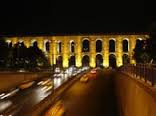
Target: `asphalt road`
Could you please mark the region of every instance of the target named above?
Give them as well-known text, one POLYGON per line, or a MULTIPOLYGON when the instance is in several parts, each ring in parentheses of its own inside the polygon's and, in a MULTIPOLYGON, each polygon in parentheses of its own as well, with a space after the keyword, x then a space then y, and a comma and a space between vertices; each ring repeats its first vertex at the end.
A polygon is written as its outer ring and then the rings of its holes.
POLYGON ((22 116, 22 112, 23 113, 30 110, 34 105, 38 103, 46 97, 52 92, 50 91, 51 92, 46 92, 42 91, 42 87, 38 86, 34 86, 24 91, 21 91, 16 95, 8 99, 3 100, 4 104, 9 103, 7 102, 11 103, 10 107, 9 107, 5 110, 0 113, 0 114, 5 115, 22 116))
MULTIPOLYGON (((53 94, 53 90, 52 86, 48 84, 49 85, 37 85, 37 82, 35 82, 33 86, 26 89, 24 89, 19 91, 14 95, 10 97, 2 99, 0 99, 0 116, 2 115, 7 116, 23 116, 23 114, 28 113, 35 105, 39 103, 47 97, 48 95, 53 94)), ((55 89, 61 85, 65 80, 66 82, 65 77, 63 78, 56 78, 54 79, 54 83, 55 89)), ((48 78, 47 78, 48 81, 50 79, 48 78)), ((46 78, 44 79, 45 80, 47 79, 46 78)))
MULTIPOLYGON (((68 90, 66 90, 60 98, 62 99, 66 110, 66 115, 69 116, 117 116, 117 109, 113 83, 112 79, 113 79, 112 73, 110 73, 107 71, 99 71, 97 74, 97 78, 91 80, 87 83, 82 83, 78 81, 71 86, 68 90)), ((8 116, 10 115, 17 116, 21 116, 26 112, 33 108, 35 104, 37 104, 46 97, 53 92, 51 90, 49 91, 43 90, 44 86, 37 86, 35 85, 30 88, 23 91, 19 91, 18 94, 6 99, 0 100, 0 107, 2 108, 5 106, 10 105, 9 107, 2 111, 0 111, 0 114, 8 116)), ((58 81, 58 85, 60 83, 59 79, 58 81)))
MULTIPOLYGON (((113 81, 113 75, 107 71, 99 71, 96 76, 98 77, 95 79, 90 80, 88 83, 82 83, 79 81, 74 84, 62 95, 61 99, 63 102, 66 111, 65 115, 68 116, 118 116, 117 113, 117 109, 115 93, 113 81)), ((89 76, 91 76, 90 74, 89 76)))

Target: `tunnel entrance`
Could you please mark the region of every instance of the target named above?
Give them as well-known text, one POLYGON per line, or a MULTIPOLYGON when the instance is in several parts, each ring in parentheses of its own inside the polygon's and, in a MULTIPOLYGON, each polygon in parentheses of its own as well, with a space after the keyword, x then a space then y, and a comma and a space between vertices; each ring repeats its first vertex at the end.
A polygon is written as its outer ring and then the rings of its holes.
POLYGON ((83 55, 82 62, 82 66, 89 66, 89 57, 90 56, 86 55, 84 57, 83 55))
POLYGON ((56 66, 62 68, 63 61, 62 56, 58 56, 56 60, 56 66))
POLYGON ((69 68, 71 66, 75 66, 75 56, 71 56, 69 59, 69 68))
POLYGON ((103 65, 103 58, 101 54, 97 54, 99 55, 96 55, 96 67, 102 67, 103 65))
POLYGON ((123 65, 129 64, 130 62, 129 56, 126 54, 124 54, 122 58, 123 60, 123 65))
POLYGON ((110 54, 112 55, 109 55, 109 66, 113 68, 116 68, 116 56, 114 54, 110 54))

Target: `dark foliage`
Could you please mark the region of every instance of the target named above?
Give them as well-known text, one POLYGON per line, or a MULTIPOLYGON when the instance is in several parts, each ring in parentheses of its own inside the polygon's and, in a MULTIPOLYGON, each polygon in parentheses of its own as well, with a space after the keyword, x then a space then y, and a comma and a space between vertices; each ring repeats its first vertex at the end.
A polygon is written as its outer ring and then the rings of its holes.
POLYGON ((9 53, 9 49, 8 45, 5 41, 4 38, 0 38, 0 68, 6 67, 6 64, 8 59, 9 53))
POLYGON ((143 63, 142 57, 141 57, 144 52, 145 52, 144 47, 144 42, 140 40, 138 40, 137 39, 136 44, 134 51, 134 55, 133 56, 137 63, 143 63))
POLYGON ((149 29, 150 32, 149 39, 147 39, 147 51, 151 58, 152 59, 154 60, 152 61, 156 61, 156 51, 155 53, 156 47, 156 23, 152 23, 151 27, 150 25, 150 31, 149 29))
POLYGON ((50 66, 47 58, 43 52, 38 47, 37 42, 34 43, 34 45, 27 48, 23 42, 19 42, 17 43, 13 46, 10 44, 6 43, 4 38, 0 38, 0 68, 3 69, 18 69, 22 68, 31 70, 32 69, 39 68, 37 67, 43 68, 41 67, 46 67, 50 66))

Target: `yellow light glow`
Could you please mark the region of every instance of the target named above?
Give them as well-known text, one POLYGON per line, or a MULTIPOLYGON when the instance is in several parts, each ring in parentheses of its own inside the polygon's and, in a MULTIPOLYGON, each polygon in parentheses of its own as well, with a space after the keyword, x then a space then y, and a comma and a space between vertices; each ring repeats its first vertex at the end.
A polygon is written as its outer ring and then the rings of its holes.
POLYGON ((90 65, 90 67, 94 68, 96 66, 95 59, 96 58, 91 58, 90 65))
POLYGON ((81 57, 82 56, 77 56, 76 63, 76 67, 81 67, 82 66, 81 57))
MULTIPOLYGON (((109 67, 109 39, 112 38, 116 38, 115 44, 116 48, 116 52, 114 54, 116 57, 116 62, 118 67, 124 64, 123 63, 122 57, 123 55, 122 45, 122 41, 126 38, 128 38, 129 42, 129 50, 128 54, 130 59, 130 63, 132 64, 136 64, 135 60, 132 58, 133 54, 133 50, 135 46, 137 38, 145 40, 143 39, 147 39, 143 37, 148 35, 97 35, 99 36, 91 35, 79 35, 77 36, 49 36, 48 38, 43 36, 35 37, 23 37, 23 40, 26 46, 29 47, 32 41, 32 40, 36 40, 38 44, 38 46, 41 50, 45 50, 45 46, 44 45, 45 41, 49 41, 51 42, 50 49, 48 56, 49 61, 51 65, 54 64, 56 64, 56 59, 58 55, 61 55, 63 59, 63 67, 67 68, 69 64, 68 65, 69 60, 69 56, 74 54, 75 56, 75 62, 77 67, 81 67, 82 65, 82 57, 84 54, 82 51, 82 45, 83 39, 87 37, 90 43, 90 52, 89 52, 85 55, 89 55, 90 59, 89 65, 92 67, 95 67, 96 65, 96 41, 99 37, 101 39, 103 43, 101 44, 103 45, 102 52, 99 54, 102 54, 103 58, 103 66, 105 67, 109 67), (57 51, 57 47, 56 43, 57 41, 61 41, 62 43, 62 52, 58 54, 57 51), (75 47, 75 52, 73 53, 70 52, 70 42, 73 41, 74 39, 75 47)), ((8 42, 12 41, 12 43, 13 45, 17 43, 21 38, 19 37, 12 37, 10 38, 6 38, 6 40, 10 40, 8 42)))
POLYGON ((68 58, 63 58, 63 67, 66 68, 68 67, 68 58))
POLYGON ((136 64, 136 62, 133 58, 133 60, 131 60, 131 64, 136 64))
POLYGON ((109 64, 108 60, 104 60, 103 65, 103 66, 107 68, 108 66, 109 68, 109 64))

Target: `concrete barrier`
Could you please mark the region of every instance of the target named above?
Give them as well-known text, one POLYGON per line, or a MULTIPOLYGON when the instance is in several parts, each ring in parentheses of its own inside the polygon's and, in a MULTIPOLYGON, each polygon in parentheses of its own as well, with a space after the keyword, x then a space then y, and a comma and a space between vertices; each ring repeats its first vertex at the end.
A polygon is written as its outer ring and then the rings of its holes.
POLYGON ((141 82, 141 81, 134 78, 132 78, 127 75, 122 74, 118 74, 114 79, 115 79, 116 93, 118 101, 118 107, 120 112, 120 116, 156 116, 156 90, 155 88, 151 88, 151 86, 147 84, 141 82))
POLYGON ((48 77, 52 74, 49 72, 0 72, 0 93, 3 92, 4 92, 10 89, 11 88, 13 88, 21 84, 22 83, 23 83, 39 79, 40 78, 48 77))

